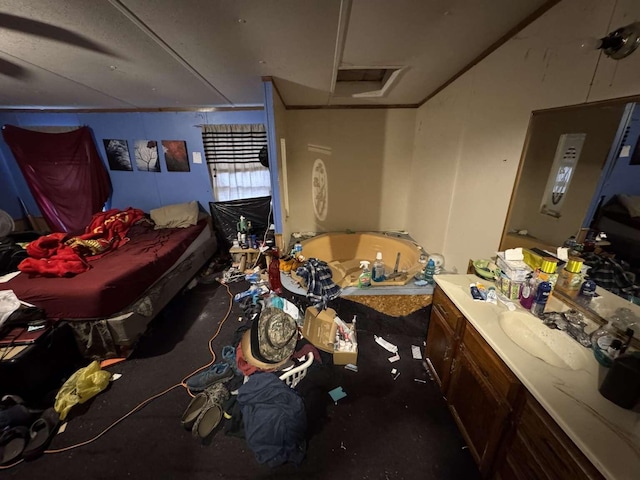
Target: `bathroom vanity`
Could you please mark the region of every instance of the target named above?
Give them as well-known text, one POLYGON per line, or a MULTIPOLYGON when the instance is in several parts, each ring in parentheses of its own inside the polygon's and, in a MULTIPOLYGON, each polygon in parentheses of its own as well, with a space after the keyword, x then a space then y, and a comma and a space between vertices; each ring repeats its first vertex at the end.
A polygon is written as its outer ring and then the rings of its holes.
POLYGON ((425 356, 435 380, 441 388, 453 416, 483 476, 498 479, 640 479, 640 414, 620 408, 598 393, 598 365, 590 350, 581 346, 563 332, 549 329, 518 305, 515 312, 509 312, 504 305, 472 301, 468 284, 482 280, 473 275, 438 275, 427 337, 425 356))

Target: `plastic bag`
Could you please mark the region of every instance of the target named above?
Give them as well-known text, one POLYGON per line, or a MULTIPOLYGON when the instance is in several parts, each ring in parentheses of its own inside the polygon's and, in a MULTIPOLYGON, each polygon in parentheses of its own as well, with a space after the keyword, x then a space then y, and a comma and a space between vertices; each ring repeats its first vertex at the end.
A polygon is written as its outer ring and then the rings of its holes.
POLYGON ((82 404, 96 395, 106 388, 111 377, 111 373, 100 369, 100 365, 98 361, 93 361, 91 364, 75 372, 63 385, 57 393, 54 408, 59 415, 61 420, 64 420, 72 407, 77 404, 82 404))

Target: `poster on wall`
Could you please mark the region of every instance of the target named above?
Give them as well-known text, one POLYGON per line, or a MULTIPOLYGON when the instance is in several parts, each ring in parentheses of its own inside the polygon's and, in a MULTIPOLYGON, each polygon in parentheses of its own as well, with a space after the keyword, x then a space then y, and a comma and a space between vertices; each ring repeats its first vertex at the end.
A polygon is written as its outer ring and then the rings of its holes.
POLYGON ((158 152, 157 141, 149 140, 136 140, 134 143, 135 156, 137 169, 141 171, 156 172, 161 172, 158 152))
POLYGON ((162 144, 166 166, 168 171, 173 172, 189 172, 190 170, 189 160, 186 147, 186 142, 179 140, 162 140, 162 144))
POLYGON ((133 171, 133 168, 126 140, 110 139, 103 139, 103 141, 110 169, 117 171, 133 171))

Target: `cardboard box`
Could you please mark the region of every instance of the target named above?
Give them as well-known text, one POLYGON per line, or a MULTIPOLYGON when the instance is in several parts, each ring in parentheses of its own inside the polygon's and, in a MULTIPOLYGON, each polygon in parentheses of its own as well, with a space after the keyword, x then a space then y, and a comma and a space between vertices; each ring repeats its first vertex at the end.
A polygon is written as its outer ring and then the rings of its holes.
MULTIPOLYGON (((344 351, 334 350, 333 355, 333 363, 336 365, 345 365, 350 364, 357 365, 357 354, 358 356, 357 347, 357 332, 356 335, 356 342, 355 351, 344 351)), ((346 324, 350 326, 352 324, 346 324)))
POLYGON ((510 280, 517 282, 521 282, 525 280, 532 270, 524 261, 517 261, 505 260, 504 256, 504 252, 498 252, 496 260, 497 265, 505 274, 510 280))
POLYGON ((334 321, 336 314, 335 310, 329 308, 319 312, 315 307, 308 307, 305 312, 305 318, 302 333, 305 338, 317 348, 329 353, 333 353, 337 326, 334 321))
POLYGON ((319 312, 315 307, 308 307, 305 312, 305 319, 302 331, 303 336, 318 349, 333 354, 333 360, 335 365, 357 364, 357 344, 355 351, 335 351, 335 343, 337 326, 333 319, 337 316, 336 311, 330 308, 319 312))

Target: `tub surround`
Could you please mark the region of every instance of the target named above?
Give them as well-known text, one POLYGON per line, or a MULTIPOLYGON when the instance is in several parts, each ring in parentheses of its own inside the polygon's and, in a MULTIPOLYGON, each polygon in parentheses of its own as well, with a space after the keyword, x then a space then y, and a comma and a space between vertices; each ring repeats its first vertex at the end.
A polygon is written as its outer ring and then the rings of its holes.
MULTIPOLYGON (((474 275, 444 275, 435 276, 437 284, 528 390, 606 479, 636 479, 640 470, 640 414, 617 406, 598 393, 598 364, 592 355, 583 370, 564 369, 552 366, 523 350, 507 336, 500 326, 499 315, 507 309, 504 305, 473 301, 469 292, 469 284, 482 280, 474 275)), ((531 322, 541 321, 531 315, 531 322)))

